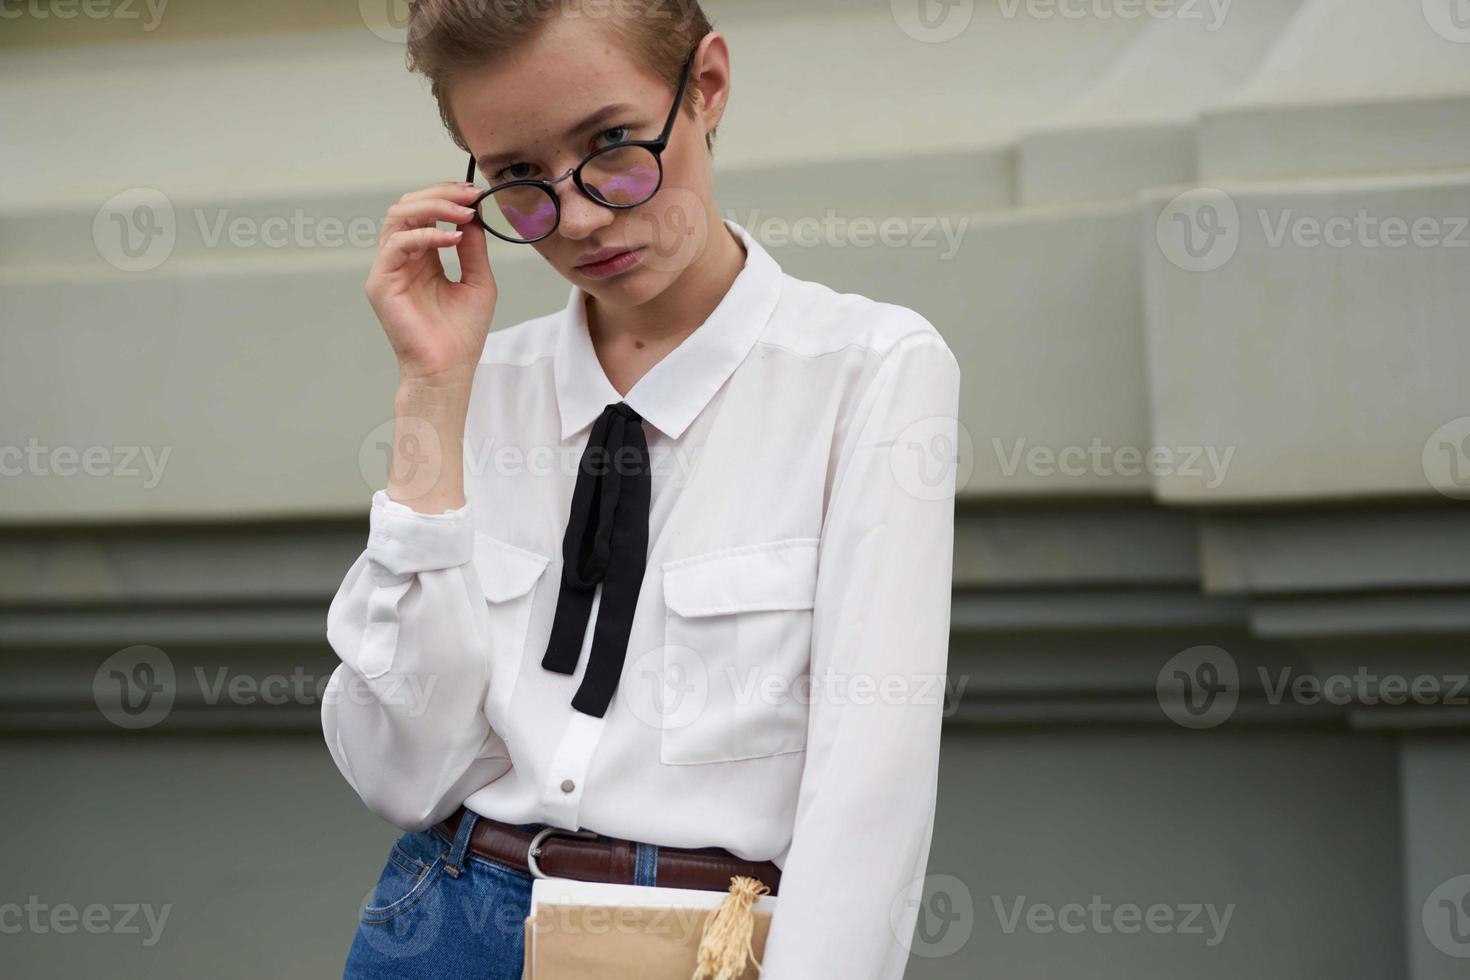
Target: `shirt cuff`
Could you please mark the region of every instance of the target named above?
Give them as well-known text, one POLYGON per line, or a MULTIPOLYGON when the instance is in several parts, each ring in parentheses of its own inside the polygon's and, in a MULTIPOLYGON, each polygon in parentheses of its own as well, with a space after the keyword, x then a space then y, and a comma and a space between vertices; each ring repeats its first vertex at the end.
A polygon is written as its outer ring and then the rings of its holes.
POLYGON ((374 492, 370 514, 370 530, 367 548, 368 557, 394 574, 403 575, 458 566, 472 560, 474 546, 474 530, 471 504, 467 501, 462 507, 436 514, 423 514, 389 497, 385 488, 374 492))

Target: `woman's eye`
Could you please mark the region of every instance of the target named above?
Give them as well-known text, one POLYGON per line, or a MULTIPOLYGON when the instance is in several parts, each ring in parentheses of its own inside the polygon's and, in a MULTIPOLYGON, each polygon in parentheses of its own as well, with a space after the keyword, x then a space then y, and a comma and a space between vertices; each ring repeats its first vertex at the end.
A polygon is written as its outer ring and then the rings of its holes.
POLYGON ((524 163, 513 163, 496 172, 492 181, 497 184, 513 180, 529 179, 531 175, 531 165, 524 163))
POLYGON ((608 145, 624 142, 629 138, 631 127, 627 125, 621 125, 603 131, 598 138, 603 139, 613 135, 614 138, 608 139, 608 145))

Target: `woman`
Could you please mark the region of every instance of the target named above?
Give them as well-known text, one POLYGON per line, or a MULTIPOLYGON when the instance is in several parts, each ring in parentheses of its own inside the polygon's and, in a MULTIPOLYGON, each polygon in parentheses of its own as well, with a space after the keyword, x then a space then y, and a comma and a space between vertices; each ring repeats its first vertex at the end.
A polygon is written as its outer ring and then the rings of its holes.
POLYGON ((442 0, 412 9, 410 63, 429 78, 450 135, 470 154, 485 186, 446 181, 405 195, 388 211, 366 292, 400 363, 389 485, 373 495, 370 536, 328 611, 328 639, 341 659, 322 706, 325 740, 339 769, 371 810, 403 830, 366 905, 346 969, 349 976, 519 976, 533 874, 724 890, 732 873, 757 876, 779 899, 763 955, 763 980, 901 977, 918 909, 933 823, 950 605, 958 364, 934 327, 915 311, 790 277, 740 224, 720 219, 711 181, 711 141, 732 89, 729 47, 695 3, 511 4, 442 0), (528 244, 572 285, 565 309, 490 332, 500 285, 490 267, 485 235, 528 244), (437 249, 457 250, 460 279, 447 279, 437 249))

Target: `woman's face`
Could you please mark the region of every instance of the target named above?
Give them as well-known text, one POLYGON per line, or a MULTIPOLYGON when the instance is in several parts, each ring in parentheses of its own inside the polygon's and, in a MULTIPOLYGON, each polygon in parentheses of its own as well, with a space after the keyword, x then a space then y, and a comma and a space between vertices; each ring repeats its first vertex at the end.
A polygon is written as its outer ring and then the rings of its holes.
MULTIPOLYGON (((513 179, 562 177, 591 151, 624 140, 657 138, 673 103, 674 92, 637 62, 600 18, 559 17, 535 39, 488 69, 460 74, 449 87, 449 105, 460 130, 480 164, 481 177, 495 183, 513 179)), ((607 306, 636 307, 661 294, 702 252, 712 226, 717 223, 705 135, 717 123, 725 101, 728 60, 722 36, 709 34, 689 86, 702 95, 695 116, 681 109, 662 157, 663 179, 656 196, 634 209, 614 210, 592 202, 569 178, 554 185, 560 198, 560 223, 552 235, 532 245, 559 273, 607 306), (597 255, 628 250, 636 254, 613 263, 612 269, 588 262, 597 255)))

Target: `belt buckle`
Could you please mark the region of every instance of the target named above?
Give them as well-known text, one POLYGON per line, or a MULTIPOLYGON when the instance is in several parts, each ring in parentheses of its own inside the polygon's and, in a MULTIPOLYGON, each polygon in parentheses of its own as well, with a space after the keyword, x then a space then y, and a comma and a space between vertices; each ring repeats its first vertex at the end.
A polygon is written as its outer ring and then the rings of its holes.
POLYGON ((583 839, 596 839, 599 834, 590 830, 578 830, 574 831, 550 826, 546 826, 536 833, 531 840, 527 856, 528 868, 534 877, 541 878, 547 878, 551 877, 541 870, 536 858, 541 854, 541 844, 546 838, 557 835, 583 839))

